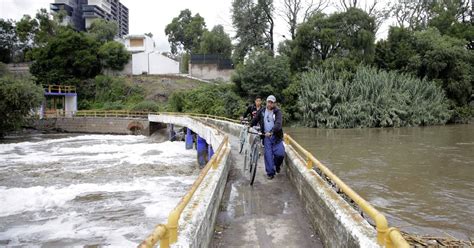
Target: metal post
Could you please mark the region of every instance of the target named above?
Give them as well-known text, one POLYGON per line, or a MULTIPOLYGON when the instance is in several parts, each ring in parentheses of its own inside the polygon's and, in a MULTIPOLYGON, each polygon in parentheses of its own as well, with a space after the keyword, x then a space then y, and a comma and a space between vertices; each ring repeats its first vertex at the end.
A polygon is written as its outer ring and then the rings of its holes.
POLYGON ((202 168, 206 165, 207 161, 206 162, 207 145, 206 140, 198 136, 197 139, 197 152, 199 167, 202 168))
POLYGON ((176 139, 176 132, 174 130, 174 124, 169 124, 169 140, 171 141, 175 141, 176 139))
POLYGON ((211 159, 214 154, 214 152, 212 147, 209 143, 208 148, 208 161, 211 160, 211 159))
POLYGON ((192 132, 190 128, 187 128, 187 130, 185 140, 185 148, 188 150, 193 148, 193 137, 192 132))

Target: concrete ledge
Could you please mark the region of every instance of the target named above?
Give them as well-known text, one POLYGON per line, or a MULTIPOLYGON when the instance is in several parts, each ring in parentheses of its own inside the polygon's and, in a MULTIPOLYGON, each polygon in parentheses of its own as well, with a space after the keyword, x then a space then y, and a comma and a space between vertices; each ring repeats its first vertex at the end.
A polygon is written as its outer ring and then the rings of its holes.
POLYGON ((33 124, 33 127, 39 130, 58 130, 66 132, 77 133, 120 134, 138 134, 149 135, 150 129, 148 120, 133 118, 115 118, 93 117, 73 117, 71 118, 59 118, 35 120, 33 124))
POLYGON ((295 185, 310 220, 313 226, 320 236, 325 247, 380 247, 377 243, 376 230, 356 211, 339 195, 313 170, 307 169, 305 165, 305 161, 291 146, 285 145, 286 151, 286 156, 285 158, 287 174, 291 182, 295 185))
MULTIPOLYGON (((178 242, 171 247, 209 247, 211 241, 214 233, 214 228, 217 215, 224 191, 230 167, 230 144, 223 146, 224 154, 216 170, 211 168, 180 216, 178 236, 178 242)), ((224 140, 225 134, 219 131, 213 126, 200 119, 185 116, 163 115, 149 115, 150 124, 156 122, 172 124, 188 127, 208 142, 216 150, 224 140)))

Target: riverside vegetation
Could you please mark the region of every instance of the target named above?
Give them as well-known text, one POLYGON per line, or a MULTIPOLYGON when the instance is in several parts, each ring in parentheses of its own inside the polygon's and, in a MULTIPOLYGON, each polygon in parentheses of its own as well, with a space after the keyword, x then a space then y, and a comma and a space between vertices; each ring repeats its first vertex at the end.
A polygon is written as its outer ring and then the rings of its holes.
POLYGON ((219 54, 224 58, 232 58, 236 69, 230 83, 218 82, 211 85, 194 84, 196 87, 175 88, 164 96, 150 97, 147 87, 125 77, 109 76, 122 69, 130 57, 122 45, 112 40, 117 28, 113 23, 98 20, 88 32, 73 32, 71 28, 58 26, 61 15, 50 18, 44 9, 34 18, 26 16, 18 22, 0 19, 1 62, 34 61, 31 67, 32 81, 38 84, 63 84, 76 85, 81 95, 79 105, 80 109, 122 109, 194 112, 221 115, 234 118, 240 115, 246 102, 250 102, 257 95, 265 96, 271 93, 276 96, 285 114, 285 123, 297 123, 312 127, 337 128, 370 127, 392 127, 465 123, 473 116, 474 32, 471 1, 454 1, 418 2, 394 1, 391 5, 366 9, 357 1, 339 1, 339 11, 330 14, 324 13, 324 5, 305 5, 300 1, 289 1, 281 11, 287 14, 281 17, 288 25, 291 36, 276 46, 273 32, 276 12, 273 0, 233 0, 231 10, 235 36, 231 38, 219 24, 208 31, 204 18, 185 9, 167 25, 166 30, 172 49, 172 56, 187 60, 192 53, 219 54), (388 38, 376 41, 376 31, 389 16, 396 20, 396 24, 390 27, 388 38))

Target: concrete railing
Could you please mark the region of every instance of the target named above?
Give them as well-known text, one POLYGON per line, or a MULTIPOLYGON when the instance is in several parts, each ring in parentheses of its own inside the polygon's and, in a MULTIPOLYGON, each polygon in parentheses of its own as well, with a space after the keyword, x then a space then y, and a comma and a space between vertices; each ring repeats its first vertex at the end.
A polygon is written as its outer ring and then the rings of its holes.
MULTIPOLYGON (((377 243, 382 246, 389 247, 400 247, 404 248, 410 246, 407 242, 396 228, 389 228, 387 220, 385 216, 377 210, 368 202, 359 195, 332 172, 311 154, 288 135, 285 133, 285 143, 287 144, 287 148, 291 147, 291 149, 297 152, 303 160, 300 162, 294 158, 294 154, 288 151, 286 155, 290 155, 290 159, 293 159, 292 163, 304 165, 299 167, 301 175, 309 174, 315 177, 320 177, 314 170, 314 166, 321 171, 324 177, 326 177, 331 181, 339 188, 341 192, 348 196, 360 209, 374 220, 376 225, 377 239, 377 243)), ((353 234, 354 240, 361 240, 361 235, 353 234)), ((311 190, 311 186, 307 186, 307 190, 311 190)), ((351 219, 348 215, 346 221, 351 219)), ((347 230, 351 228, 346 225, 347 230)), ((309 180, 316 180, 309 177, 309 180)), ((329 202, 332 200, 326 198, 329 202)), ((369 238, 366 242, 370 242, 369 238)))
POLYGON ((156 243, 160 242, 160 247, 169 247, 174 244, 179 247, 207 247, 210 243, 212 237, 214 224, 222 197, 230 165, 229 160, 230 149, 231 149, 228 136, 214 127, 190 116, 162 114, 156 115, 149 114, 149 122, 155 122, 166 123, 189 127, 196 133, 207 141, 214 147, 219 147, 204 168, 191 188, 181 200, 180 202, 169 215, 168 220, 166 224, 158 224, 148 237, 141 243, 139 247, 154 247, 156 243))

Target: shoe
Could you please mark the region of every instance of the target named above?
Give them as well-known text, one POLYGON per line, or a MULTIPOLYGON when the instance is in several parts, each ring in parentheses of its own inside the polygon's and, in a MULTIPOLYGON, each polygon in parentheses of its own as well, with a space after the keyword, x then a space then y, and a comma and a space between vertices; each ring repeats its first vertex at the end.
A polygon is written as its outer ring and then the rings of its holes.
POLYGON ((276 173, 279 174, 281 169, 282 168, 278 167, 276 169, 276 173))
POLYGON ((274 175, 267 175, 267 179, 270 180, 272 180, 274 177, 274 175))

